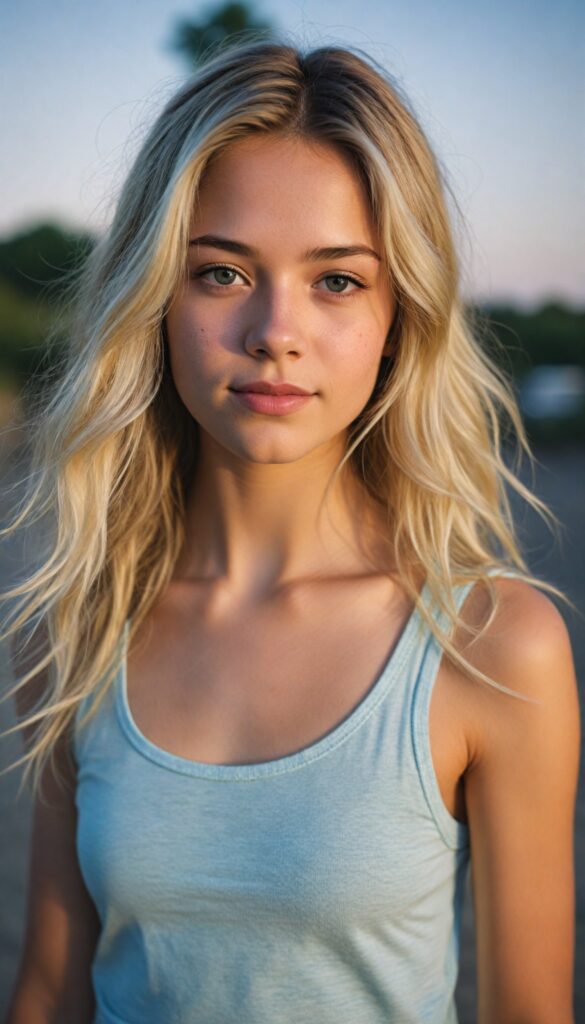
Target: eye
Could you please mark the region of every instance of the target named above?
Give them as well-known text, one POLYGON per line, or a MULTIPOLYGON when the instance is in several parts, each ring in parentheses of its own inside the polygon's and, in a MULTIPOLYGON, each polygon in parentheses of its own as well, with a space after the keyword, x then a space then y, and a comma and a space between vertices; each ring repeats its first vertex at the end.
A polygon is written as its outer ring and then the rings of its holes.
MULTIPOLYGON (((347 284, 348 281, 359 289, 363 289, 367 286, 350 275, 344 274, 330 274, 320 280, 325 281, 332 281, 336 283, 347 284)), ((355 294, 353 290, 348 292, 346 288, 340 289, 334 288, 331 294, 336 294, 343 297, 355 294)))
POLYGON ((226 264, 218 264, 206 268, 202 271, 196 272, 190 275, 192 277, 203 279, 209 274, 214 274, 219 273, 224 275, 223 280, 207 281, 205 282, 212 287, 220 287, 224 288, 233 283, 233 279, 229 280, 225 280, 225 275, 236 275, 241 277, 238 271, 226 264))
MULTIPOLYGON (((215 264, 204 269, 190 274, 190 278, 203 279, 208 287, 226 290, 234 283, 233 275, 242 277, 239 271, 227 264, 215 264), (223 275, 223 280, 216 277, 215 281, 205 280, 208 274, 223 275)), ((329 274, 322 278, 319 284, 323 281, 331 281, 335 283, 332 289, 326 289, 330 294, 345 297, 355 294, 355 289, 347 291, 347 283, 353 284, 358 290, 368 287, 353 276, 346 274, 329 274)))

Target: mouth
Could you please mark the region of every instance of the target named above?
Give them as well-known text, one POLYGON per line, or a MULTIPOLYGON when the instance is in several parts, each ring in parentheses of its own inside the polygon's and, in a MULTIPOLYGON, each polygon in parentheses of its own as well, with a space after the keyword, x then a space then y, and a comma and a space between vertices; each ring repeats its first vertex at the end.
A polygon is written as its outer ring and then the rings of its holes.
POLYGON ((242 386, 229 389, 241 393, 252 393, 267 394, 276 396, 291 395, 300 395, 309 396, 314 393, 297 385, 286 382, 270 382, 256 381, 243 384, 242 386))
POLYGON ((229 389, 239 403, 253 412, 270 415, 283 415, 300 409, 311 401, 314 395, 310 393, 285 393, 277 394, 246 390, 229 389))

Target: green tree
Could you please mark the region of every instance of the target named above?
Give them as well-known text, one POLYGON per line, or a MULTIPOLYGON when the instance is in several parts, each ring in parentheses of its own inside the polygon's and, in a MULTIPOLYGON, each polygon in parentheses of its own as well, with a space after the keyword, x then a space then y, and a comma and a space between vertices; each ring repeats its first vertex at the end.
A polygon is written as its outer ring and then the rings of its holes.
POLYGON ((77 273, 95 242, 95 238, 87 232, 68 230, 55 223, 43 222, 20 231, 7 238, 0 239, 0 392, 4 387, 23 384, 33 373, 38 373, 43 366, 48 370, 55 364, 66 341, 66 317, 63 313, 63 304, 69 287, 73 285, 77 273))
POLYGON ((0 239, 0 282, 10 285, 21 297, 32 299, 39 297, 50 302, 60 295, 71 277, 83 262, 95 242, 94 237, 86 232, 68 230, 53 222, 43 222, 22 230, 6 239, 0 239))
POLYGON ((220 5, 207 6, 198 20, 182 19, 177 25, 171 47, 181 53, 192 67, 196 66, 209 50, 213 50, 224 45, 229 39, 259 38, 269 38, 274 36, 274 29, 271 23, 255 15, 250 4, 236 0, 228 0, 220 5))
POLYGON ((544 364, 562 365, 571 364, 585 367, 585 310, 573 309, 560 303, 551 301, 530 313, 511 306, 490 305, 487 309, 493 330, 506 349, 510 363, 510 368, 516 377, 534 366, 544 364))

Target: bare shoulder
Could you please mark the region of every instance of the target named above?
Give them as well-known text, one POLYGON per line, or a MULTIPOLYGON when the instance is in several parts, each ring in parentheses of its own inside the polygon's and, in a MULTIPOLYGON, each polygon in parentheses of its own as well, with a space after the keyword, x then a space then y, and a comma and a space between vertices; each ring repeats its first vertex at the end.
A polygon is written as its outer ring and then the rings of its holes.
MULTIPOLYGON (((564 618, 551 599, 542 591, 520 579, 501 576, 493 580, 497 601, 495 616, 478 645, 478 652, 504 662, 510 658, 536 657, 566 653, 570 647, 569 636, 564 618)), ((491 606, 487 587, 475 585, 461 608, 462 620, 474 626, 482 624, 491 606)))
POLYGON ((560 729, 567 718, 572 719, 579 709, 578 694, 570 636, 564 617, 550 598, 535 587, 519 579, 499 577, 493 580, 497 601, 492 619, 478 639, 473 638, 465 625, 477 628, 487 622, 491 611, 491 600, 486 586, 475 585, 460 610, 463 626, 456 631, 454 638, 455 646, 471 665, 499 684, 529 700, 518 700, 480 682, 469 685, 470 675, 465 680, 466 690, 474 695, 473 700, 477 712, 475 734, 469 738, 474 762, 486 755, 488 748, 508 720, 514 728, 519 718, 530 717, 530 709, 545 709, 551 728, 556 719, 560 729))

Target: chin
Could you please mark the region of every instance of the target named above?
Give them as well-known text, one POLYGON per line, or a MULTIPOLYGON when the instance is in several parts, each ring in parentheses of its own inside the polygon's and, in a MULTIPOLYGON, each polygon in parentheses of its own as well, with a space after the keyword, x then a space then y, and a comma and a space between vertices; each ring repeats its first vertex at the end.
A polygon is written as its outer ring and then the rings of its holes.
POLYGON ((275 440, 274 438, 266 437, 258 440, 258 443, 250 442, 246 443, 242 438, 242 443, 224 444, 222 445, 239 459, 257 465, 284 465, 297 462, 311 454, 315 446, 309 446, 298 444, 298 439, 289 438, 288 442, 284 439, 275 440))

